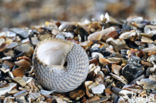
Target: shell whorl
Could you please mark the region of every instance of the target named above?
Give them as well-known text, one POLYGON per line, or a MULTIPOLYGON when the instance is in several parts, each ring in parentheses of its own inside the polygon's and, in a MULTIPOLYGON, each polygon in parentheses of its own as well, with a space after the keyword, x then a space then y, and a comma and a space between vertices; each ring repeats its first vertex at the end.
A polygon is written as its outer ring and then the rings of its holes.
MULTIPOLYGON (((80 45, 67 41, 57 40, 53 39, 51 40, 44 41, 40 43, 39 43, 36 49, 35 50, 33 57, 33 64, 35 72, 36 77, 38 81, 44 88, 58 92, 68 92, 75 89, 79 86, 80 86, 82 82, 86 79, 89 69, 89 62, 88 57, 86 53, 82 47, 80 45), (41 49, 37 49, 43 44, 48 42, 52 42, 55 41, 55 43, 61 43, 61 44, 57 46, 61 46, 60 48, 58 48, 58 51, 50 52, 53 53, 54 57, 54 60, 52 59, 52 63, 50 62, 43 62, 46 57, 44 59, 40 58, 38 58, 39 53, 41 53, 45 51, 40 52, 36 51, 41 49), (63 48, 64 53, 62 52, 60 52, 64 54, 55 54, 56 53, 63 48), (60 59, 58 60, 60 63, 53 61, 55 60, 57 61, 56 59, 60 59), (65 60, 67 65, 65 67, 65 60), (57 57, 55 57, 55 56, 59 56, 57 57), (63 45, 62 47, 61 45, 63 45), (41 59, 43 60, 40 60, 41 59), (54 64, 55 63, 57 64, 54 64)), ((48 56, 50 57, 48 58, 53 58, 53 56, 48 56)), ((56 50, 54 49, 48 49, 51 50, 56 50)), ((46 54, 48 55, 50 55, 51 54, 46 54)), ((46 53, 46 51, 44 52, 46 53)))

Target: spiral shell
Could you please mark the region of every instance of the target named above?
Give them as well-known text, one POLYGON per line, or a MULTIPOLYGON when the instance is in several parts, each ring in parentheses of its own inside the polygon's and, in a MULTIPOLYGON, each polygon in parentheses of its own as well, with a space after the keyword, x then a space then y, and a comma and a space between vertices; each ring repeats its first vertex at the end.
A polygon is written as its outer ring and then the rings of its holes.
POLYGON ((57 39, 48 39, 50 40, 45 40, 39 43, 36 48, 33 57, 33 64, 35 73, 37 80, 44 88, 58 92, 68 92, 75 89, 82 84, 82 82, 86 79, 88 72, 89 66, 89 62, 88 57, 86 53, 83 48, 79 45, 68 41, 57 39))

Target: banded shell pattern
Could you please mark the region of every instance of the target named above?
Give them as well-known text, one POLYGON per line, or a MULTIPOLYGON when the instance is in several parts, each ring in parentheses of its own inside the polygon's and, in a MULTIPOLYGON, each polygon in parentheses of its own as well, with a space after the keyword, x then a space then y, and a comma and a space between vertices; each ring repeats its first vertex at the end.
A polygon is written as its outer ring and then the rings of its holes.
POLYGON ((49 90, 53 90, 56 92, 68 92, 75 89, 82 84, 82 82, 86 79, 88 72, 89 66, 89 62, 88 57, 86 53, 82 47, 78 44, 63 40, 57 39, 47 39, 49 40, 45 40, 39 43, 36 48, 33 57, 33 63, 34 69, 36 76, 38 82, 45 88, 49 90))

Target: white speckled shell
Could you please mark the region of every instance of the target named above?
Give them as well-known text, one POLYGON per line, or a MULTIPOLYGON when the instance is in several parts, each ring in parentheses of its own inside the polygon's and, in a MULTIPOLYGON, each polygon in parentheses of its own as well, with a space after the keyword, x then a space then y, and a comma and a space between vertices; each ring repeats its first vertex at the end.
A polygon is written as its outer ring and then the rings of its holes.
POLYGON ((65 59, 67 63, 67 66, 62 68, 61 70, 59 66, 54 66, 50 67, 41 63, 37 58, 36 53, 36 52, 34 53, 33 58, 33 64, 36 76, 36 77, 38 81, 43 87, 47 89, 56 91, 57 92, 68 92, 75 89, 82 84, 82 82, 86 79, 89 69, 89 62, 88 57, 86 53, 83 48, 79 45, 74 43, 71 49, 67 54, 65 59))

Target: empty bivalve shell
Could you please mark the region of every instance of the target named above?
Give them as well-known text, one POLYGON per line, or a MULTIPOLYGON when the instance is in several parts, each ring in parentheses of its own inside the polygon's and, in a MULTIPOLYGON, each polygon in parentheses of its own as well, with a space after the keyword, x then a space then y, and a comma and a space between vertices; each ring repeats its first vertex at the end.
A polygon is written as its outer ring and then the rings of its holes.
POLYGON ((89 68, 89 62, 88 57, 84 49, 79 45, 75 43, 69 41, 58 39, 46 39, 48 40, 41 41, 37 46, 34 52, 33 59, 33 65, 36 77, 38 82, 45 88, 49 90, 53 90, 56 92, 68 92, 75 89, 82 84, 82 83, 86 78, 88 74, 89 68))

